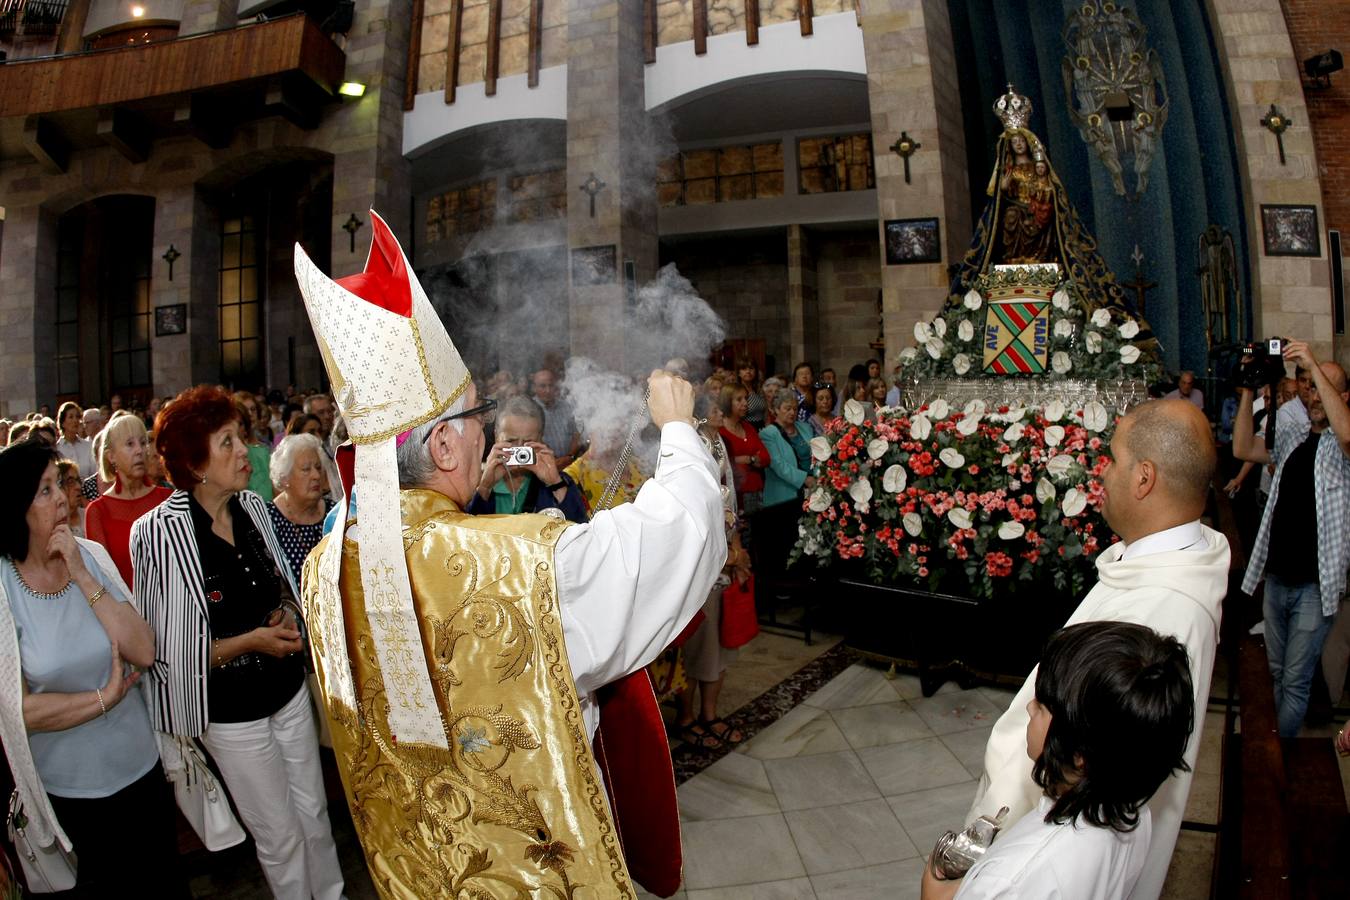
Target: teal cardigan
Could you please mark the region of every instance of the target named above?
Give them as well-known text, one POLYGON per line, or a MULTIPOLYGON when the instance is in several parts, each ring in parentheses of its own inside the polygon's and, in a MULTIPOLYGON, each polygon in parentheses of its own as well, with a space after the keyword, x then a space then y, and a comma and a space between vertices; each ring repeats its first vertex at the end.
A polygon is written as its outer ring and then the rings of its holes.
POLYGON ((808 473, 798 468, 796 454, 791 445, 777 426, 767 426, 760 431, 760 437, 770 454, 770 465, 765 471, 765 485, 762 497, 763 506, 768 507, 796 500, 808 473))

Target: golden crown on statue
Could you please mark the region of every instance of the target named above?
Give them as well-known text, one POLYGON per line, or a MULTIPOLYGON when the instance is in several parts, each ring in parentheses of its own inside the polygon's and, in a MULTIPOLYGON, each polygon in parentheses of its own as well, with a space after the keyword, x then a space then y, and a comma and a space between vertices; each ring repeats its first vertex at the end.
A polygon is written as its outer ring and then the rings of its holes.
POLYGON ((1028 128, 1033 109, 1032 101, 1024 95, 1016 93, 1010 81, 1007 86, 1007 92, 996 100, 993 109, 996 116, 1003 122, 1005 131, 1028 128))

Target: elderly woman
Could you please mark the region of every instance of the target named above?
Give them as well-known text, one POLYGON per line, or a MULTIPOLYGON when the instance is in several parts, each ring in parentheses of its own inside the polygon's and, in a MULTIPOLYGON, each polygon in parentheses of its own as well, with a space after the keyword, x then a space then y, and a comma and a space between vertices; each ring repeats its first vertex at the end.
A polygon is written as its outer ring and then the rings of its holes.
POLYGON ((778 394, 786 388, 786 382, 780 376, 772 376, 764 380, 761 389, 765 410, 764 414, 766 425, 774 423, 774 415, 775 401, 778 394))
POLYGON ((809 428, 812 437, 824 434, 829 423, 835 416, 835 412, 837 397, 833 386, 818 382, 814 387, 814 411, 804 424, 809 428))
MULTIPOLYGON (((762 509, 755 522, 754 562, 760 588, 765 588, 785 575, 788 556, 797 536, 797 522, 800 515, 802 491, 813 489, 815 481, 810 475, 811 455, 806 425, 793 419, 797 399, 789 393, 779 395, 776 424, 761 430, 760 436, 770 455, 770 466, 766 469, 762 509)), ((759 598, 772 595, 772 590, 760 590, 759 598)))
POLYGON ((128 872, 135 872, 136 892, 144 896, 187 896, 186 885, 177 872, 174 800, 160 767, 158 749, 141 691, 133 689, 140 675, 134 667, 152 665, 155 655, 153 632, 130 603, 130 594, 102 546, 75 537, 68 525, 67 495, 59 483, 56 453, 38 441, 28 441, 0 451, 0 479, 8 488, 0 497, 0 659, 0 733, 32 833, 52 833, 77 856, 77 887, 84 896, 115 896, 127 888, 128 872))
MULTIPOLYGON (((705 420, 699 432, 713 449, 713 455, 718 464, 728 540, 728 557, 726 565, 711 589, 703 607, 705 619, 687 639, 682 648, 683 666, 692 685, 681 694, 673 731, 683 740, 699 750, 713 751, 744 740, 744 733, 718 716, 717 707, 727 668, 738 657, 738 651, 721 647, 720 636, 722 595, 734 576, 743 583, 749 576, 749 557, 739 542, 738 509, 733 482, 733 456, 725 441, 724 404, 702 396, 696 403, 695 417, 705 420)), ((742 389, 737 386, 728 386, 727 390, 742 389)), ((786 396, 796 400, 789 391, 786 396)))
POLYGON ((57 421, 61 434, 55 447, 61 456, 72 460, 78 465, 81 472, 93 472, 94 464, 92 442, 79 434, 82 427, 82 411, 76 403, 68 401, 59 406, 57 421))
POLYGON ((298 585, 304 561, 322 537, 324 520, 334 502, 326 498, 328 475, 324 462, 325 455, 320 441, 315 435, 301 434, 287 437, 277 449, 271 461, 271 475, 276 494, 267 508, 270 518, 294 580, 298 585))
POLYGON ((84 519, 84 511, 87 504, 81 489, 82 480, 80 476, 80 469, 75 461, 65 458, 59 458, 56 463, 58 472, 58 485, 65 494, 67 500, 68 512, 67 523, 75 537, 85 538, 84 519))
POLYGON ((147 465, 147 433, 143 421, 136 415, 124 412, 114 416, 107 427, 100 433, 98 463, 100 479, 113 485, 89 505, 85 512, 86 536, 107 549, 124 581, 133 585, 135 581, 129 545, 132 524, 143 515, 156 507, 171 495, 171 490, 155 484, 147 465))
POLYGON ((220 388, 203 386, 183 392, 161 413, 156 430, 157 445, 176 490, 170 499, 134 524, 130 543, 137 572, 135 594, 161 649, 145 683, 156 730, 201 740, 216 762, 246 827, 255 839, 257 856, 272 894, 283 900, 335 900, 343 895, 343 879, 329 823, 314 720, 301 653, 303 645, 297 620, 290 612, 299 592, 262 499, 245 489, 252 471, 239 411, 231 397, 220 388))

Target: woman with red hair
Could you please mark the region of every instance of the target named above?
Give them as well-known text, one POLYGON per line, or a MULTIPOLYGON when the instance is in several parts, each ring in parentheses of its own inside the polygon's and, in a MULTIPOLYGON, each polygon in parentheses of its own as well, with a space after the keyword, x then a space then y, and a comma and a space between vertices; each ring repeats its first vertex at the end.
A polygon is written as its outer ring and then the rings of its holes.
POLYGON ((271 523, 265 501, 246 488, 250 479, 249 446, 234 399, 221 388, 202 386, 183 392, 160 414, 155 442, 177 491, 159 507, 136 522, 131 535, 131 551, 137 575, 134 595, 157 636, 158 656, 145 681, 152 722, 158 731, 201 740, 216 761, 242 818, 255 840, 257 856, 271 891, 278 898, 337 900, 343 895, 343 879, 329 823, 312 707, 306 681, 297 585, 271 523))

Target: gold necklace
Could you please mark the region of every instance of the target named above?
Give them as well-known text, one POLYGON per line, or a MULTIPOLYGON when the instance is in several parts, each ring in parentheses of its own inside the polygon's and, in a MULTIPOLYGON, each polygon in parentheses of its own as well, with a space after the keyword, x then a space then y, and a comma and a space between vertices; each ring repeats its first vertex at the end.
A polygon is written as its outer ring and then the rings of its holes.
POLYGON ((61 596, 69 588, 72 581, 69 577, 64 585, 58 590, 54 592, 41 592, 36 590, 27 582, 19 568, 17 563, 11 558, 11 564, 23 588, 32 596, 39 599, 53 599, 61 596))

